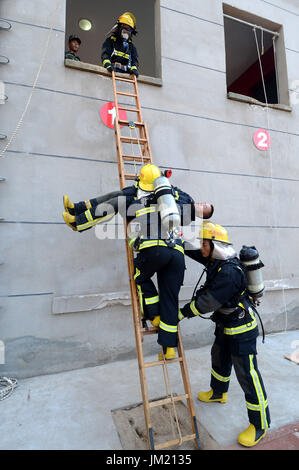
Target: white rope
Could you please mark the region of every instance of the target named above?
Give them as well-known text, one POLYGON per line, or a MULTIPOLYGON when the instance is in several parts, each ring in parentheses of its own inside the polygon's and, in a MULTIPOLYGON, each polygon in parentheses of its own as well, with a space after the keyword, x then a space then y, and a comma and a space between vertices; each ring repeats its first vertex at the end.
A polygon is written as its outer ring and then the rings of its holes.
MULTIPOLYGON (((282 271, 281 256, 281 251, 279 248, 278 230, 278 226, 275 209, 274 202, 273 174, 273 164, 272 157, 271 142, 269 148, 270 166, 271 190, 272 196, 271 201, 272 199, 272 218, 273 222, 272 227, 274 230, 276 238, 278 258, 279 260, 279 274, 281 279, 283 279, 282 271)), ((256 44, 259 62, 262 80, 265 98, 266 105, 267 127, 268 132, 270 132, 270 112, 267 95, 262 64, 258 41, 255 27, 253 28, 256 44)), ((282 287, 282 294, 284 307, 285 319, 285 333, 287 329, 287 312, 285 294, 285 289, 283 284, 282 287)))
MULTIPOLYGON (((182 435, 180 427, 175 403, 171 386, 171 384, 168 372, 167 362, 164 354, 163 347, 161 347, 162 355, 164 364, 163 365, 163 370, 164 380, 167 397, 169 397, 170 395, 172 405, 173 407, 174 415, 179 435, 179 446, 181 445, 183 441, 182 439, 182 435), (168 386, 169 386, 170 392, 170 394, 168 390, 168 386)), ((172 415, 170 409, 169 410, 170 420, 172 428, 173 435, 175 438, 175 433, 173 424, 173 420, 172 415)))
POLYGON ((0 153, 0 157, 3 157, 7 150, 10 146, 14 140, 18 133, 22 124, 28 109, 39 78, 42 68, 44 64, 50 41, 54 25, 55 18, 59 7, 62 0, 57 0, 57 2, 55 10, 50 21, 50 27, 45 47, 42 56, 38 70, 28 98, 23 112, 9 140, 5 146, 0 153))
POLYGON ((17 379, 14 378, 0 377, 0 401, 1 401, 7 398, 11 395, 18 384, 17 379))

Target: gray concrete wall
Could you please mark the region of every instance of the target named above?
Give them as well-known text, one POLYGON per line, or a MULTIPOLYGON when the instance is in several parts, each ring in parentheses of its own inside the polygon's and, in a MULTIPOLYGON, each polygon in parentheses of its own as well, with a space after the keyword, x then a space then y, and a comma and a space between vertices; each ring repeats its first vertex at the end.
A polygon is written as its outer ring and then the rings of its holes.
MULTIPOLYGON (((93 197, 119 187, 114 133, 100 122, 99 113, 101 106, 112 99, 112 84, 110 78, 64 67, 65 21, 65 5, 63 0, 56 19, 46 60, 22 126, 16 138, 0 162, 0 175, 8 179, 0 184, 0 217, 6 219, 1 223, 0 310, 0 338, 5 344, 5 364, 0 365, 0 375, 8 374, 25 377, 99 364, 122 358, 130 358, 136 355, 131 311, 127 301, 128 283, 124 240, 98 240, 93 230, 80 234, 72 232, 62 221, 62 196, 65 192, 75 201, 93 197)), ((259 152, 252 144, 254 129, 268 126, 266 111, 261 107, 228 100, 226 94, 225 54, 222 5, 220 0, 179 2, 164 0, 161 5, 162 71, 163 86, 158 88, 144 83, 139 86, 144 119, 148 125, 154 161, 163 167, 173 167, 173 182, 199 200, 211 201, 215 206, 215 221, 226 226, 237 250, 244 244, 256 244, 265 265, 264 272, 267 288, 260 310, 267 332, 299 328, 298 207, 299 186, 298 139, 299 107, 294 105, 292 113, 270 109, 271 152, 259 152)), ((0 30, 2 53, 10 58, 10 64, 1 66, 1 78, 9 101, 0 107, 1 118, 0 131, 10 137, 24 109, 45 47, 54 5, 44 0, 16 1, 2 0, 0 16, 11 21, 12 29, 8 32, 0 30)), ((229 4, 284 25, 289 89, 297 78, 299 66, 299 41, 297 30, 299 7, 294 0, 276 0, 274 4, 257 0, 231 0, 229 4)), ((209 344, 213 339, 213 325, 207 321, 196 319, 181 323, 186 348, 209 344)), ((189 259, 180 301, 188 300, 202 268, 189 259)), ((145 354, 159 350, 154 337, 144 343, 145 354)))

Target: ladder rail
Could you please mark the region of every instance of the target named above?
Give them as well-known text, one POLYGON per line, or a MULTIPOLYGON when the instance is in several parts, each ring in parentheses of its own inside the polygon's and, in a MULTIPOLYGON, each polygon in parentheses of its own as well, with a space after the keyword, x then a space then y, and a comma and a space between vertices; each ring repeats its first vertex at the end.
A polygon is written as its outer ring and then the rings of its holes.
MULTIPOLYGON (((178 396, 173 396, 158 400, 150 401, 149 398, 146 374, 146 370, 152 367, 159 366, 168 367, 167 361, 159 361, 145 362, 142 345, 144 336, 157 333, 159 328, 144 328, 142 324, 142 316, 139 298, 134 278, 134 258, 133 253, 126 239, 125 240, 132 308, 134 330, 141 388, 146 428, 149 446, 153 450, 158 450, 177 445, 190 440, 194 440, 196 447, 200 449, 196 418, 189 377, 186 364, 186 359, 183 346, 180 329, 178 324, 178 357, 169 362, 172 363, 179 363, 185 392, 185 394, 178 396), (172 404, 175 408, 175 403, 186 399, 191 420, 192 428, 192 434, 160 444, 155 445, 153 437, 151 414, 152 408, 166 404, 172 404)), ((138 90, 137 80, 135 75, 130 79, 118 76, 112 70, 112 77, 115 108, 115 135, 118 159, 118 170, 121 190, 126 186, 126 180, 136 180, 136 175, 127 172, 125 168, 125 163, 133 162, 136 164, 152 163, 152 156, 147 127, 142 118, 141 105, 138 90), (123 143, 139 144, 140 155, 131 155, 123 152, 123 143), (121 135, 121 130, 120 126, 134 126, 137 134, 139 132, 139 138, 126 137, 121 135), (134 93, 121 92, 116 89, 116 81, 133 84, 134 93), (125 105, 119 105, 118 96, 127 96, 135 99, 136 108, 130 108, 125 105), (119 110, 126 110, 137 113, 136 121, 124 120, 119 118, 119 110)), ((124 220, 126 235, 128 230, 128 224, 124 220)))

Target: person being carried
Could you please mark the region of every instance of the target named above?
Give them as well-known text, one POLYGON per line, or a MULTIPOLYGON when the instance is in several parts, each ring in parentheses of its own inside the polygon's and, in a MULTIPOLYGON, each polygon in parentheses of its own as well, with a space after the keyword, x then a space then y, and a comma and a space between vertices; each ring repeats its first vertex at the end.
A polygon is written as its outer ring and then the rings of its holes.
POLYGON ((65 54, 65 59, 69 59, 78 61, 82 61, 81 60, 79 56, 77 56, 77 51, 78 53, 81 44, 81 40, 78 36, 74 35, 71 35, 70 34, 68 44, 69 42, 69 52, 68 50, 65 54))
MULTIPOLYGON (((134 277, 139 294, 141 310, 143 317, 151 321, 154 326, 158 327, 158 342, 164 350, 160 354, 159 359, 174 359, 178 338, 178 318, 179 306, 178 302, 179 292, 183 282, 185 269, 184 252, 184 243, 180 237, 170 238, 170 234, 163 227, 156 194, 154 190, 154 182, 162 176, 160 169, 155 165, 149 164, 142 167, 136 184, 90 200, 72 203, 67 195, 64 196, 64 206, 63 219, 72 230, 82 232, 89 229, 98 223, 110 220, 117 212, 121 213, 128 223, 136 222, 139 227, 137 234, 130 237, 130 246, 138 253, 134 260, 134 277), (151 279, 157 274, 158 290, 151 279)), ((210 218, 214 210, 212 205, 203 203, 197 203, 186 193, 168 183, 173 195, 175 205, 178 211, 178 218, 182 226, 190 224, 197 217, 210 218)))
POLYGON ((136 27, 136 20, 134 15, 129 12, 125 12, 119 17, 117 22, 108 34, 108 36, 102 46, 102 51, 101 55, 102 65, 110 72, 115 71, 124 73, 135 74, 137 78, 139 74, 138 69, 139 63, 137 50, 132 40, 132 36, 137 34, 136 27))
POLYGON ((256 339, 259 334, 254 305, 247 291, 247 281, 239 259, 229 240, 226 229, 219 225, 204 221, 198 237, 201 241, 201 249, 196 249, 186 242, 185 249, 186 255, 205 266, 206 282, 195 294, 192 299, 180 310, 179 319, 197 317, 201 317, 209 312, 214 312, 211 318, 216 324, 215 331, 215 338, 211 351, 211 371, 210 390, 206 392, 199 392, 198 397, 200 401, 226 403, 231 373, 233 365, 239 383, 244 393, 249 419, 249 427, 238 436, 238 442, 247 447, 255 446, 266 434, 266 430, 270 425, 270 416, 267 396, 261 375, 258 368, 257 359, 256 339))

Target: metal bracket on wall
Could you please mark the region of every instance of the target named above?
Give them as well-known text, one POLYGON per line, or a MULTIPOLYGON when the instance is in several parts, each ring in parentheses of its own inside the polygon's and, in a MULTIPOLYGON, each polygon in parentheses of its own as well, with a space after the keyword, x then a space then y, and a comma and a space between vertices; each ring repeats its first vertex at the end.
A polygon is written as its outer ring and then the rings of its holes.
POLYGON ((0 182, 5 181, 6 181, 6 178, 5 177, 1 177, 0 175, 0 182))
POLYGON ((11 23, 10 23, 7 21, 0 18, 0 29, 9 31, 12 27, 11 23))
POLYGON ((7 137, 7 135, 0 133, 0 140, 5 140, 7 137))
POLYGON ((0 64, 8 64, 10 62, 8 57, 1 55, 0 56, 0 64))

